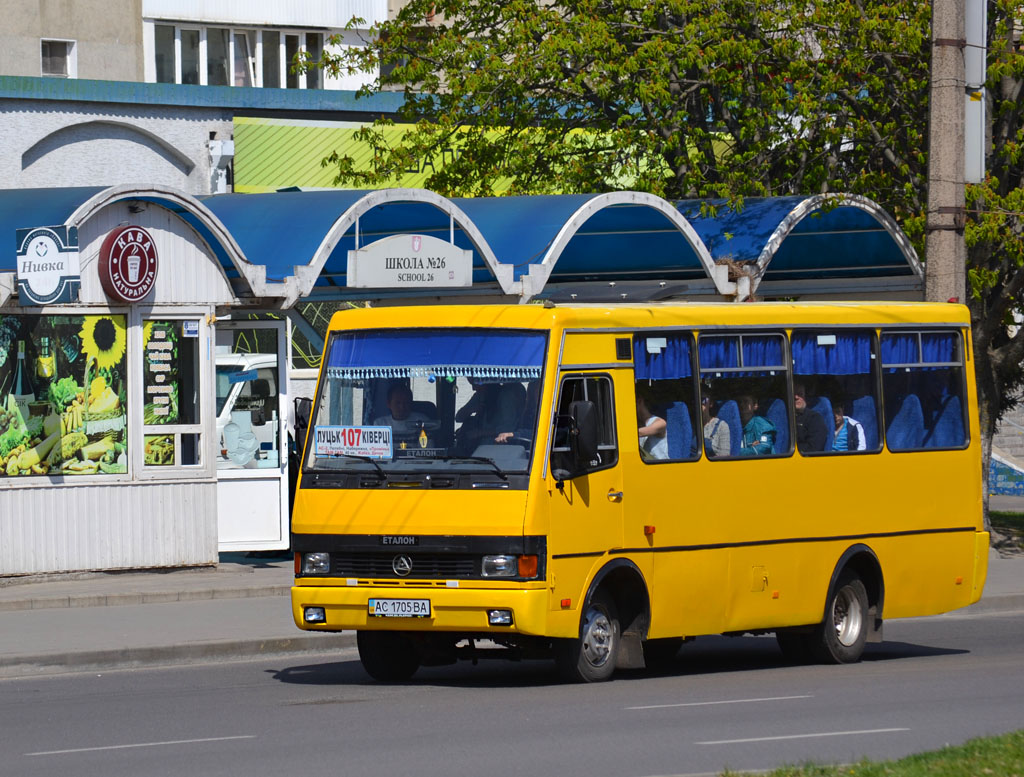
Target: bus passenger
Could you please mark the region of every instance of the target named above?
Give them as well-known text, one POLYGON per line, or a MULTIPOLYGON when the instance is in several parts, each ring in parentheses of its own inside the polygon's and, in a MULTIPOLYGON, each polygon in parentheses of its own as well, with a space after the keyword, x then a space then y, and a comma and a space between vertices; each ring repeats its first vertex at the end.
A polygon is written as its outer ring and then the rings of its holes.
POLYGON ((374 420, 374 426, 389 426, 396 437, 413 436, 419 433, 425 423, 429 421, 428 417, 422 413, 412 410, 413 395, 410 387, 403 383, 395 383, 389 388, 387 396, 387 405, 389 413, 374 420))
POLYGON ((710 394, 704 393, 702 400, 703 433, 705 441, 705 450, 707 455, 717 457, 730 455, 731 449, 731 437, 729 426, 714 414, 714 403, 710 394))
POLYGON ((752 395, 741 395, 737 399, 743 431, 743 438, 740 453, 743 456, 769 455, 773 453, 776 434, 775 426, 771 421, 757 413, 758 401, 752 395))
POLYGON ((474 393, 467 403, 456 413, 455 420, 462 424, 457 433, 457 452, 461 455, 469 455, 478 445, 504 441, 499 439, 506 430, 518 428, 526 400, 526 392, 521 383, 515 382, 504 383, 488 382, 475 378, 468 378, 474 393))
POLYGON ((866 440, 863 427, 860 422, 844 414, 844 403, 837 402, 833 407, 835 426, 834 440, 832 450, 841 452, 866 450, 866 440))
POLYGON ((648 408, 647 399, 639 392, 636 397, 640 451, 642 458, 652 460, 668 459, 667 421, 653 412, 648 408))
POLYGON ((824 452, 827 439, 827 430, 824 419, 819 413, 808 409, 806 387, 802 384, 794 384, 794 400, 796 431, 796 441, 800 452, 824 452))

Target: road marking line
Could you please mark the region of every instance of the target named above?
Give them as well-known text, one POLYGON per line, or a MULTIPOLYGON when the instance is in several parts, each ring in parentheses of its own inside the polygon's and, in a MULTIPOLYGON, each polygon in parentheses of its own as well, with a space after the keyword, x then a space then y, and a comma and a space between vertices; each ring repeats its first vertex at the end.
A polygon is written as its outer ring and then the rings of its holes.
POLYGON ((119 745, 93 747, 26 753, 25 756, 38 756, 114 750, 184 744, 250 739, 256 738, 254 734, 234 736, 165 741, 119 745))
POLYGON ((762 702, 813 698, 813 695, 795 695, 793 696, 788 696, 755 698, 698 702, 640 706, 626 707, 625 710, 637 710, 660 709, 683 707, 692 707, 731 704, 762 702))
POLYGON ((840 731, 766 737, 706 741, 697 742, 694 744, 708 745, 733 744, 796 739, 871 734, 905 732, 911 730, 907 728, 885 728, 883 729, 840 731))

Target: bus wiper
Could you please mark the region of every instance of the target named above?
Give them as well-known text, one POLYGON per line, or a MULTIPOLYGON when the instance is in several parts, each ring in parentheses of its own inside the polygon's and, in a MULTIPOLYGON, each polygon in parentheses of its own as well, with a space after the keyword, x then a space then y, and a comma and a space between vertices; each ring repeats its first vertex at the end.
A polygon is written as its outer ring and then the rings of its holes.
POLYGON ((340 454, 344 457, 354 459, 372 464, 376 470, 381 480, 388 483, 389 479, 388 476, 384 469, 372 458, 367 456, 352 454, 340 454))
POLYGON ((492 467, 497 475, 507 482, 508 477, 504 472, 496 463, 493 459, 487 457, 469 456, 441 456, 436 458, 443 461, 457 461, 476 462, 486 464, 492 467))

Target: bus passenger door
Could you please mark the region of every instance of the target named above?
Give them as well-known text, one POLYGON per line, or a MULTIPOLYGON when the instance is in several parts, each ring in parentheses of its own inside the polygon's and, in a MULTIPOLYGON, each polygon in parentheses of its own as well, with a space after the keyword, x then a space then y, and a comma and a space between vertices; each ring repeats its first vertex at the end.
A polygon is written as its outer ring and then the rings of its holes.
POLYGON ((607 374, 568 374, 562 376, 558 391, 550 454, 547 464, 547 482, 551 508, 548 538, 550 566, 549 574, 553 576, 552 610, 566 609, 565 599, 573 612, 577 612, 586 593, 586 584, 594 569, 605 563, 610 552, 622 547, 623 481, 616 430, 615 393, 612 378, 607 374), (592 456, 581 455, 577 438, 584 421, 583 414, 592 414, 597 429, 596 450, 592 456))

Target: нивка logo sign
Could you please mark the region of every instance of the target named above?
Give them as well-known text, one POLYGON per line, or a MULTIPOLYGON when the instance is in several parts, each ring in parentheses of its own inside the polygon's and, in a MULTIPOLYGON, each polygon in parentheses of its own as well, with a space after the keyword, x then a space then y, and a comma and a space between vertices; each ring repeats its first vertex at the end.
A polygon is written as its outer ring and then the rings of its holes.
POLYGON ((80 277, 77 227, 55 226, 21 229, 16 230, 17 249, 16 255, 19 302, 23 305, 65 304, 77 301, 80 288, 80 277))

